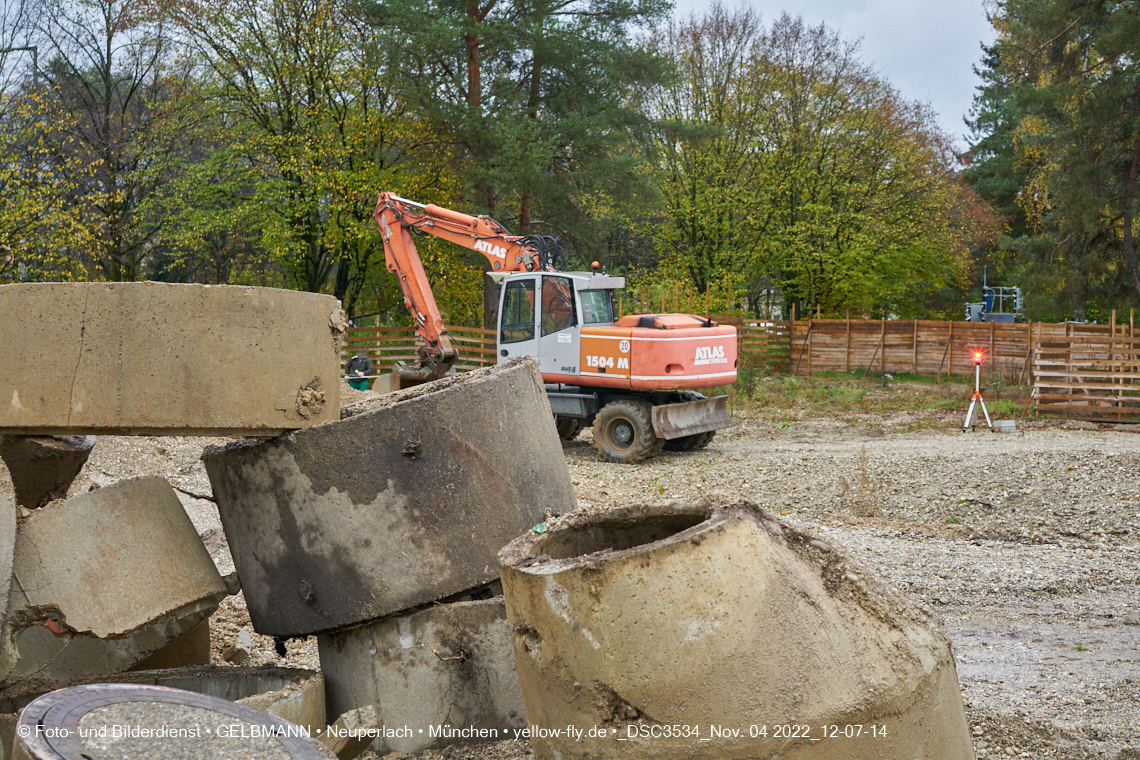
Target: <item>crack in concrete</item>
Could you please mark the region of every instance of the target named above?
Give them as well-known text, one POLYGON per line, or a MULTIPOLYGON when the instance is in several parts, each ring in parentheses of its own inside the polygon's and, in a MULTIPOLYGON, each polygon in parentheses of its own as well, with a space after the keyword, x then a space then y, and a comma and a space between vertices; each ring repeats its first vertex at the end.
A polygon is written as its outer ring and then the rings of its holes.
POLYGON ((77 359, 70 388, 69 395, 68 426, 71 426, 71 420, 74 404, 74 391, 79 369, 81 364, 85 338, 85 329, 86 317, 91 288, 84 288, 85 292, 85 300, 82 314, 81 315, 81 327, 80 342, 77 359))

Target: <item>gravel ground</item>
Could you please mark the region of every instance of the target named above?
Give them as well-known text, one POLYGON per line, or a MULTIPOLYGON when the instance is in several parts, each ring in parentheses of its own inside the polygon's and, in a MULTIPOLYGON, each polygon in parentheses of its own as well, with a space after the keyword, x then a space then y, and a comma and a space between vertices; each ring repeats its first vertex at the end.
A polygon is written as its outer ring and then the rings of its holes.
MULTIPOLYGON (((1128 426, 1033 422, 1016 434, 960 433, 961 415, 851 415, 844 421, 800 414, 738 414, 738 427, 721 433, 704 452, 670 453, 638 466, 615 465, 597 457, 588 431, 564 448, 581 507, 595 508, 660 498, 708 497, 730 500, 745 498, 781 515, 784 521, 846 547, 850 554, 917 598, 942 618, 953 642, 968 717, 979 757, 1140 759, 1140 478, 1140 437, 1128 426)), ((195 438, 101 438, 72 492, 142 474, 165 474, 177 488, 209 496, 209 484, 198 458, 204 446, 221 441, 195 438)), ((223 574, 233 569, 213 503, 183 495, 183 502, 223 574)), ((251 664, 265 663, 313 668, 319 665, 314 637, 287 642, 285 658, 277 655, 271 638, 255 635, 251 664)), ((530 757, 525 741, 423 752, 422 760, 520 760, 530 757)), ((241 595, 227 599, 212 621, 216 662, 249 621, 241 595)), ((345 392, 349 401, 365 395, 345 392)))

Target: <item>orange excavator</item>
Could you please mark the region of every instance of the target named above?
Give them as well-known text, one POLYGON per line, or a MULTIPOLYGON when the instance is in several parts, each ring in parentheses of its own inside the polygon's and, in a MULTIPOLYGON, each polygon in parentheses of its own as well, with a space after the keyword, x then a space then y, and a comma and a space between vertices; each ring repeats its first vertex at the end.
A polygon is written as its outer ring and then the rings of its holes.
POLYGON ((600 274, 596 262, 591 272, 559 272, 554 267, 557 246, 549 236, 513 236, 495 220, 380 193, 374 216, 383 236, 387 269, 396 275, 421 343, 414 366, 398 363, 387 380, 391 391, 441 378, 457 360, 413 240, 413 232, 432 235, 483 254, 491 264, 490 276, 500 284, 496 357, 500 363, 528 356, 538 360, 560 437, 571 441, 584 427, 592 426, 598 452, 611 461, 633 463, 667 450, 695 450, 708 445, 717 430, 734 425, 726 407, 727 396, 707 398, 696 390, 733 384, 737 374, 737 330, 691 314, 647 314, 615 318, 615 291, 625 287, 624 278, 600 274))

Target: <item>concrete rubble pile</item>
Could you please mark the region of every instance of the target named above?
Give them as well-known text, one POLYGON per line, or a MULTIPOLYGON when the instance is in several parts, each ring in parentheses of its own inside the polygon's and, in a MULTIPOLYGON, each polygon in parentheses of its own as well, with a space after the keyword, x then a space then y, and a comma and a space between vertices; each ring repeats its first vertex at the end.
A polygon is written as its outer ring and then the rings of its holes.
MULTIPOLYGON (((125 670, 208 663, 210 655, 209 618, 230 592, 170 484, 161 477, 142 477, 67 496, 97 441, 93 434, 271 436, 336 419, 339 415, 339 346, 346 323, 336 298, 264 288, 134 283, 0 285, 0 325, 20 325, 18 330, 5 330, 0 360, 0 582, 0 701, 35 684, 108 680, 125 670)), ((323 680, 318 695, 307 697, 306 725, 324 725, 323 680)), ((9 736, 0 736, 0 759, 14 748, 9 736)), ((234 669, 247 688, 264 680, 234 669)))
POLYGON ((503 599, 497 595, 498 551, 513 538, 545 520, 546 514, 570 512, 576 502, 537 364, 529 361, 486 368, 376 398, 346 409, 341 420, 264 441, 243 441, 208 450, 203 457, 255 630, 282 638, 317 634, 330 716, 370 706, 383 726, 414 729, 379 738, 374 749, 411 753, 461 740, 500 737, 504 728, 525 728, 526 720, 511 652, 503 599), (469 728, 496 730, 488 737, 472 736, 469 728), (468 729, 466 734, 450 734, 450 727, 468 729))

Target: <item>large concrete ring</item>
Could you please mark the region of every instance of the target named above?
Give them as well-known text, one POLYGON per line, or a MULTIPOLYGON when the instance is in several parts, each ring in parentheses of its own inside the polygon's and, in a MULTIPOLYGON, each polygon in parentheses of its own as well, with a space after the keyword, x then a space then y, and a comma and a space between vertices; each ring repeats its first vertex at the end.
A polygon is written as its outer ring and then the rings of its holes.
POLYGON ((489 599, 428 606, 418 611, 318 637, 322 672, 325 676, 329 716, 342 714, 362 705, 376 705, 379 717, 385 725, 425 728, 426 732, 396 733, 379 737, 373 746, 381 756, 391 752, 417 754, 430 747, 440 747, 463 742, 504 740, 527 727, 502 597, 489 599))
POLYGON ((556 520, 546 535, 529 534, 514 541, 501 552, 501 575, 533 750, 538 760, 585 760, 589 758, 761 758, 851 760, 932 758, 962 760, 973 758, 960 690, 948 640, 930 617, 823 542, 782 525, 751 503, 724 507, 673 503, 556 520), (566 725, 585 730, 582 736, 566 737, 566 725))
POLYGON ((498 578, 497 553, 511 538, 541 522, 547 512, 564 513, 575 506, 573 489, 537 364, 529 361, 478 370, 377 398, 376 407, 341 420, 266 441, 246 441, 207 450, 203 457, 254 627, 260 633, 279 636, 306 635, 359 624, 487 584, 498 578))
POLYGON ((0 434, 35 435, 116 434, 269 436, 339 418, 339 346, 346 324, 337 300, 331 296, 272 288, 140 282, 136 283, 40 283, 0 285, 0 325, 6 326, 0 359, 0 434))

